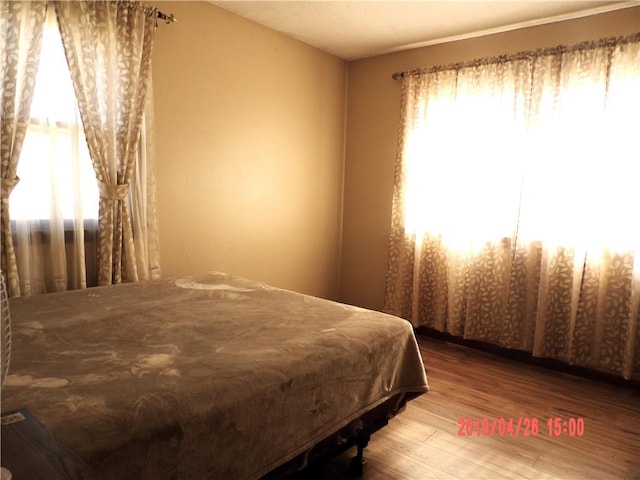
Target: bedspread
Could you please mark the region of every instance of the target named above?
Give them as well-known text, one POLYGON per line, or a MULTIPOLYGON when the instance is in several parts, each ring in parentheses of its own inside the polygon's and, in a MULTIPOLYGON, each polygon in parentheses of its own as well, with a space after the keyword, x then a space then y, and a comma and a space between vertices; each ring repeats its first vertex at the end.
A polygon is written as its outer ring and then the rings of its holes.
POLYGON ((15 299, 10 302, 13 329, 13 349, 10 370, 2 395, 2 411, 26 407, 66 445, 89 463, 105 479, 256 479, 399 392, 424 393, 428 388, 424 368, 410 323, 396 317, 283 290, 230 275, 212 272, 198 276, 119 285, 15 299))

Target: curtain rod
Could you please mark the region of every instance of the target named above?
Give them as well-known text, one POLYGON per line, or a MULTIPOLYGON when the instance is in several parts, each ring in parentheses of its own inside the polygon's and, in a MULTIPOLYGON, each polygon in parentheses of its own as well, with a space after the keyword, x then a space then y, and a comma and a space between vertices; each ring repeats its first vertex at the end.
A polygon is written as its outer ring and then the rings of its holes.
POLYGON ((411 70, 393 73, 392 78, 396 80, 409 76, 432 73, 449 70, 458 70, 478 66, 537 57, 554 54, 573 52, 581 50, 588 50, 603 47, 612 47, 621 44, 640 42, 640 32, 626 36, 605 38, 595 41, 587 41, 571 46, 560 46, 529 51, 525 51, 510 55, 503 55, 472 60, 467 62, 460 62, 452 64, 411 70))
POLYGON ((166 24, 177 22, 177 18, 172 13, 170 14, 166 14, 158 10, 157 13, 157 18, 164 20, 166 24))

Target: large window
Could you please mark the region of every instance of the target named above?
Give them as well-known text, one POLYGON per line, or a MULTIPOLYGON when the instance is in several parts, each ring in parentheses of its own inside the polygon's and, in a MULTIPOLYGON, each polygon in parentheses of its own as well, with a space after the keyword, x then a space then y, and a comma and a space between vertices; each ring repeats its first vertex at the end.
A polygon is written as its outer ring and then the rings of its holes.
POLYGON ((629 250, 640 246, 640 222, 634 220, 639 203, 636 105, 640 104, 636 66, 619 51, 609 72, 593 52, 578 52, 555 71, 542 59, 535 68, 525 60, 504 65, 499 64, 433 73, 415 90, 419 93, 414 120, 407 134, 404 155, 406 164, 405 223, 407 233, 440 235, 447 245, 476 250, 487 242, 510 238, 524 242, 541 241, 549 245, 597 249, 629 250))
POLYGON ((630 377, 640 378, 640 338, 636 334, 640 317, 640 188, 637 114, 640 110, 640 33, 632 36, 475 61, 467 64, 408 73, 403 79, 402 110, 385 307, 388 311, 409 318, 414 323, 457 335, 630 377))

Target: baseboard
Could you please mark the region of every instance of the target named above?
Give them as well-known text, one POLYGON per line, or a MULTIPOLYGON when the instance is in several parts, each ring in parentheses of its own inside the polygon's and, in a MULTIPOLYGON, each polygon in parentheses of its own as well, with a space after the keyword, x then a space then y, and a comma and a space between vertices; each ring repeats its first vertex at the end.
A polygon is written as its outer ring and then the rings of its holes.
POLYGON ((505 348, 489 343, 473 340, 466 339, 425 327, 418 327, 415 334, 438 339, 519 361, 589 379, 637 391, 640 391, 640 380, 631 379, 627 380, 619 376, 587 368, 569 364, 559 360, 535 357, 529 353, 524 351, 505 348))

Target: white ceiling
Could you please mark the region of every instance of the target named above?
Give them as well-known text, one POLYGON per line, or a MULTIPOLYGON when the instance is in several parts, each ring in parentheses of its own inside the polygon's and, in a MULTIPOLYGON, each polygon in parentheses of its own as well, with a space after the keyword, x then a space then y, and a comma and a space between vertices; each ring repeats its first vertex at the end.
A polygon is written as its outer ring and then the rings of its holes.
POLYGON ((512 0, 462 0, 364 1, 360 0, 342 1, 314 0, 310 1, 290 0, 286 1, 260 0, 210 0, 210 2, 236 14, 302 41, 344 59, 349 60, 455 40, 589 15, 636 5, 640 5, 640 1, 544 0, 540 1, 512 0))

